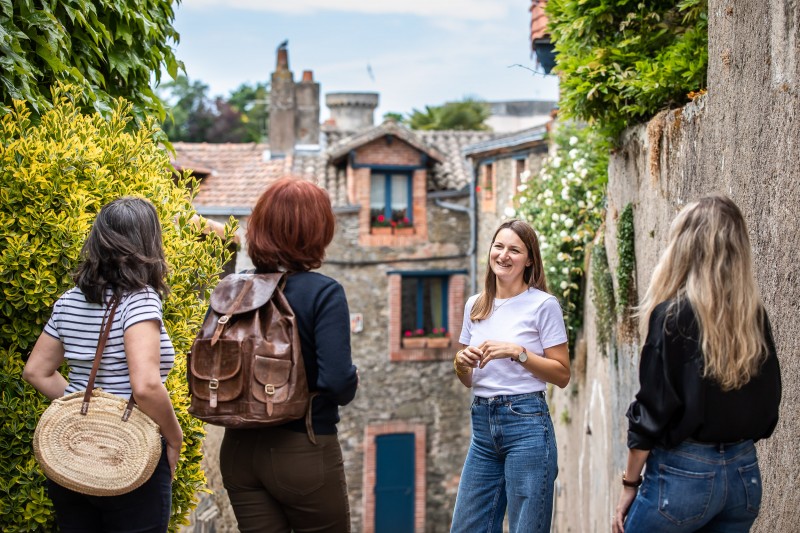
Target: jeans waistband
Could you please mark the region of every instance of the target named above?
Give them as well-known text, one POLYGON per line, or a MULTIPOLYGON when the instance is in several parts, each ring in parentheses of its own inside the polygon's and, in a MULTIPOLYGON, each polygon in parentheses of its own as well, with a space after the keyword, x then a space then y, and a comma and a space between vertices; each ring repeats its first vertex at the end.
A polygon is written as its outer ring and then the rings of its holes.
POLYGON ((535 392, 513 395, 501 395, 487 398, 485 397, 475 396, 474 399, 475 403, 487 405, 501 403, 507 403, 530 398, 534 398, 545 399, 545 391, 537 391, 535 392))
POLYGON ((750 439, 746 439, 730 442, 707 442, 697 441, 693 439, 687 439, 675 448, 681 448, 698 447, 708 449, 713 449, 717 450, 721 453, 728 452, 753 446, 753 441, 750 439))

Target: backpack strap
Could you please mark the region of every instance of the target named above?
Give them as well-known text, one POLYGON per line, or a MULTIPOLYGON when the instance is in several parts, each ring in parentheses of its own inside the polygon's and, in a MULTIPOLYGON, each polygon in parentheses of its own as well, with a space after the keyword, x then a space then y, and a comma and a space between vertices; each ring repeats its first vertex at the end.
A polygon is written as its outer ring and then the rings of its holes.
POLYGON ((309 439, 312 444, 316 445, 317 443, 313 426, 312 414, 313 406, 313 399, 320 394, 318 392, 314 392, 309 394, 308 409, 305 418, 305 422, 307 433, 309 439))

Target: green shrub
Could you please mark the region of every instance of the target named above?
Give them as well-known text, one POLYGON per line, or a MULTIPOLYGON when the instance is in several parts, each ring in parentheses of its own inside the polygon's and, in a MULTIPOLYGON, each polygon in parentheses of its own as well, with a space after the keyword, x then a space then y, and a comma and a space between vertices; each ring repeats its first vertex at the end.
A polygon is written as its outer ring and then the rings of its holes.
POLYGON ((567 122, 558 123, 554 138, 555 154, 546 159, 537 177, 525 175, 516 197, 517 215, 531 224, 539 236, 542 258, 546 271, 548 287, 560 300, 568 332, 570 354, 574 355, 575 340, 582 326, 583 310, 585 255, 586 246, 592 241, 604 218, 604 192, 607 179, 607 144, 594 130, 567 122))
MULTIPOLYGON (((123 100, 115 101, 107 120, 97 114, 83 115, 74 103, 81 98, 77 89, 59 87, 53 90, 54 107, 42 115, 39 124, 32 124, 27 104, 16 100, 13 111, 0 118, 0 276, 0 531, 53 531, 52 509, 44 488, 44 480, 31 449, 32 432, 47 400, 20 379, 24 362, 50 314, 53 303, 72 284, 70 275, 97 211, 106 203, 123 195, 137 195, 153 201, 161 219, 166 256, 171 269, 168 279, 172 292, 164 304, 164 322, 176 348, 176 363, 167 383, 186 441, 173 486, 172 531, 184 522, 205 479, 200 466, 203 425, 187 414, 188 391, 185 380, 185 357, 205 311, 207 297, 230 254, 222 240, 213 234, 205 239, 194 222, 190 190, 195 184, 185 176, 174 179, 167 154, 153 141, 155 132, 152 122, 145 121, 138 130, 130 128, 131 105, 123 100)), ((229 237, 233 230, 232 223, 227 229, 229 237)))
POLYGON ((615 137, 626 127, 647 120, 660 110, 682 105, 688 101, 688 93, 705 88, 708 59, 707 28, 707 0, 685 0, 677 2, 666 0, 550 0, 546 8, 552 40, 558 53, 556 71, 560 76, 560 109, 564 116, 597 123, 608 136, 615 137))

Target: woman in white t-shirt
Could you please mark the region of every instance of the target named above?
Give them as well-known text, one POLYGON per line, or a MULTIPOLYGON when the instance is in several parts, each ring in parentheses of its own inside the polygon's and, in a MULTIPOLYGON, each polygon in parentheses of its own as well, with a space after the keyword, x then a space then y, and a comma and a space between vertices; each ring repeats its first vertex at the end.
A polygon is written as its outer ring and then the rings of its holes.
POLYGON ((58 528, 62 533, 100 532, 105 533, 128 531, 159 533, 167 531, 171 512, 171 485, 180 452, 183 436, 164 382, 174 362, 174 349, 162 321, 162 298, 169 292, 165 280, 167 266, 163 251, 161 226, 153 204, 141 198, 125 197, 113 201, 103 207, 95 220, 81 253, 81 261, 73 277, 76 286, 60 297, 24 368, 22 377, 50 400, 86 388, 96 349, 105 312, 112 297, 119 300, 94 385, 126 399, 133 394, 139 408, 159 425, 164 440, 161 459, 150 479, 133 491, 115 496, 100 497, 81 494, 48 480, 48 494, 53 502, 58 528), (64 360, 69 367, 68 380, 58 371, 64 360))
POLYGON ((550 532, 554 483, 557 473, 557 453, 554 433, 545 396, 546 384, 551 383, 563 388, 569 383, 570 371, 566 330, 561 309, 556 298, 548 293, 537 237, 530 225, 520 220, 511 220, 500 225, 493 238, 489 254, 484 291, 468 299, 460 340, 465 347, 455 355, 454 365, 457 376, 465 386, 473 389, 472 418, 472 439, 460 480, 451 528, 451 532, 501 533, 507 507, 511 533, 550 532))

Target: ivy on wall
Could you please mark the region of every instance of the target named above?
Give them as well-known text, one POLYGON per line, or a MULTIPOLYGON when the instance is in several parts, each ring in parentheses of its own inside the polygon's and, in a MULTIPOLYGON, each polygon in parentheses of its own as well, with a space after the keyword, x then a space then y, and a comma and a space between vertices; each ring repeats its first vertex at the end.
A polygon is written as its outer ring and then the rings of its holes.
POLYGON ((574 355, 575 340, 582 326, 583 314, 583 286, 586 247, 594 238, 604 219, 604 191, 607 180, 607 143, 592 129, 568 122, 557 124, 553 140, 555 152, 544 161, 541 171, 535 177, 526 172, 521 175, 521 184, 515 198, 516 212, 510 213, 530 223, 538 234, 549 290, 559 298, 568 331, 570 354, 574 355))
POLYGON ((605 358, 608 354, 608 345, 611 341, 615 323, 615 300, 612 276, 609 267, 605 242, 601 235, 591 250, 592 294, 592 302, 595 309, 595 324, 598 349, 605 358))
POLYGON ((621 326, 620 333, 623 338, 631 338, 635 333, 635 328, 633 312, 633 307, 638 304, 635 283, 635 267, 636 269, 634 238, 634 219, 633 204, 628 202, 619 217, 617 231, 617 241, 619 261, 616 272, 618 284, 617 312, 621 320, 621 326))
POLYGON ((688 93, 705 88, 708 59, 707 28, 707 0, 638 0, 550 0, 546 7, 551 38, 558 53, 556 71, 560 78, 560 111, 565 118, 575 118, 596 124, 607 135, 614 139, 626 127, 647 120, 661 109, 683 105, 689 100, 688 93))

